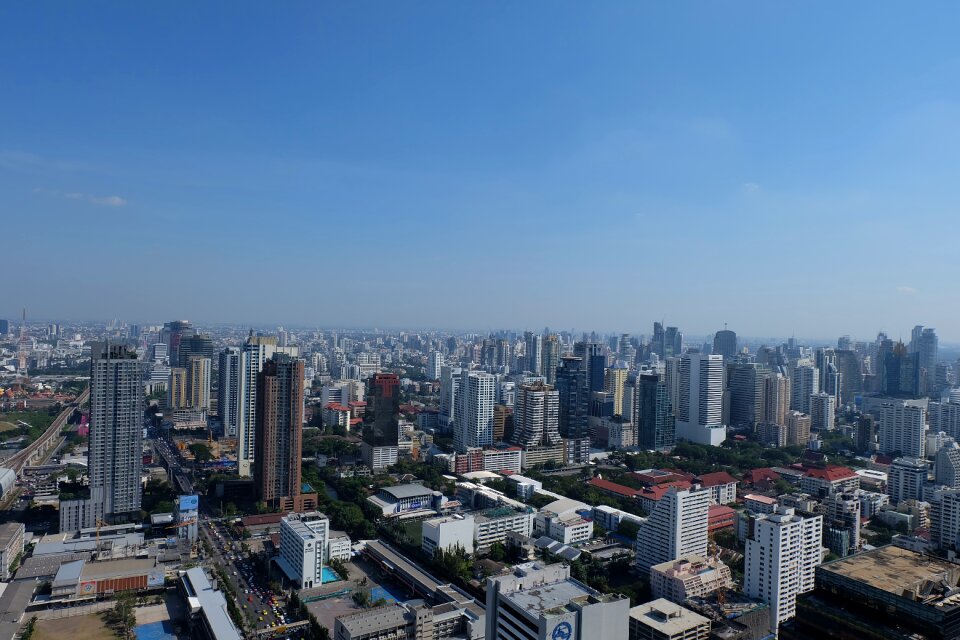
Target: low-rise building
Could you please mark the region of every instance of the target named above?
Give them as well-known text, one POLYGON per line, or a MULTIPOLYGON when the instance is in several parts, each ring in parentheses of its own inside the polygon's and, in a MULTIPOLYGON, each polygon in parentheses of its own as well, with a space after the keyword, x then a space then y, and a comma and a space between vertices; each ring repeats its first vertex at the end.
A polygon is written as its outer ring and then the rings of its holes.
POLYGON ((475 551, 480 552, 486 552, 496 542, 505 543, 507 533, 512 531, 528 537, 532 536, 533 532, 534 514, 531 509, 518 509, 507 506, 501 506, 483 512, 474 516, 474 531, 475 551))
POLYGON ((593 523, 583 518, 574 511, 559 514, 546 510, 542 510, 535 516, 534 535, 545 536, 566 545, 578 544, 589 541, 593 535, 593 523))
POLYGON ((15 561, 23 554, 24 548, 24 538, 25 528, 22 523, 14 522, 9 522, 0 525, 0 581, 6 582, 10 580, 11 576, 11 570, 15 561))
POLYGON ((224 594, 214 588, 201 567, 195 567, 187 570, 181 577, 178 585, 181 595, 185 598, 190 614, 190 625, 194 631, 194 637, 201 637, 213 640, 241 640, 242 636, 231 621, 224 594))
POLYGON ((537 490, 542 489, 542 482, 517 474, 506 476, 507 483, 514 487, 515 495, 522 500, 528 500, 534 495, 537 490))
POLYGON ((737 487, 738 481, 726 472, 723 471, 703 474, 696 480, 704 489, 708 489, 711 493, 712 499, 715 504, 722 505, 728 504, 736 501, 737 497, 737 487))
POLYGON ((617 532, 621 523, 625 521, 631 522, 637 525, 641 525, 645 518, 605 505, 598 505, 593 507, 593 521, 609 532, 617 532))
POLYGON ((860 489, 860 476, 848 467, 836 465, 829 465, 823 468, 807 468, 800 480, 800 489, 804 492, 820 498, 835 493, 852 493, 860 489))
POLYGON ((432 557, 437 550, 449 551, 459 547, 469 554, 473 554, 474 548, 475 518, 471 515, 455 514, 447 516, 425 520, 422 524, 422 548, 425 554, 432 557))
POLYGON ((778 503, 776 498, 769 497, 763 495, 749 494, 743 497, 744 506, 749 510, 755 513, 773 513, 778 503))
POLYGON ((375 495, 367 497, 367 501, 381 510, 384 516, 394 517, 411 512, 438 510, 443 498, 442 494, 422 485, 410 483, 380 488, 375 495))
POLYGON ((667 600, 662 598, 631 608, 629 612, 629 640, 708 640, 712 623, 708 618, 667 600))
POLYGON ((301 589, 322 585, 322 569, 328 561, 327 555, 329 551, 329 519, 321 512, 308 512, 302 514, 292 513, 282 518, 280 525, 280 553, 277 563, 291 581, 298 585, 301 589))
POLYGON ((651 568, 650 577, 651 590, 655 598, 663 598, 680 604, 689 597, 704 597, 720 589, 731 589, 734 585, 730 568, 719 560, 706 558, 698 555, 688 555, 679 559, 662 563, 651 568))

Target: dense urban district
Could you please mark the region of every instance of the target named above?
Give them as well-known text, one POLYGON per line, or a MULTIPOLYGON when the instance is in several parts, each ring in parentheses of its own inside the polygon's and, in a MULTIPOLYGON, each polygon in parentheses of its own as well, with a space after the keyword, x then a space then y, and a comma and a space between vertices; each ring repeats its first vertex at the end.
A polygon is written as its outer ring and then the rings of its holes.
POLYGON ((27 322, 25 312, 19 321, 0 321, 0 640, 140 638, 401 640, 492 639, 569 640, 830 638, 939 639, 960 638, 960 360, 939 345, 935 330, 917 325, 906 342, 881 334, 869 342, 843 336, 829 344, 748 340, 727 329, 694 340, 658 322, 649 335, 498 331, 487 335, 426 331, 198 327, 183 319, 156 325, 27 322))

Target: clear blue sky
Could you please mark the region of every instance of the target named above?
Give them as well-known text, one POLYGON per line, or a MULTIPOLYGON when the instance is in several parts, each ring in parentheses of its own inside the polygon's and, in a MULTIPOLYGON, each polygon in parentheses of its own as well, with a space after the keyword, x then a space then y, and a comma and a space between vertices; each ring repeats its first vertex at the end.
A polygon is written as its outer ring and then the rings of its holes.
POLYGON ((879 329, 905 336, 916 322, 936 327, 944 340, 960 340, 958 280, 960 221, 960 5, 954 2, 658 2, 386 2, 8 2, 0 5, 0 229, 4 278, 0 315, 14 316, 24 304, 35 317, 334 325, 570 328, 645 331, 661 317, 693 334, 728 326, 745 335, 872 336, 879 329))

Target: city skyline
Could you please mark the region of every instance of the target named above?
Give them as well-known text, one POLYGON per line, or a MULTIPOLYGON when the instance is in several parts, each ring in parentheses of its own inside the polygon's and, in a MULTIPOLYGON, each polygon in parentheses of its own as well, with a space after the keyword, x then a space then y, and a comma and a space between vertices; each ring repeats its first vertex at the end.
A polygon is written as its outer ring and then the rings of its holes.
POLYGON ((960 340, 959 304, 950 296, 957 200, 955 142, 960 102, 952 30, 957 6, 934 2, 909 12, 854 5, 692 7, 610 3, 584 11, 578 5, 531 3, 505 10, 492 5, 297 5, 224 11, 224 3, 192 7, 189 21, 174 7, 137 8, 106 2, 47 11, 42 3, 5 7, 0 34, 7 60, 0 118, 9 125, 0 152, 0 195, 8 237, 32 238, 7 247, 7 260, 30 269, 7 283, 6 298, 42 317, 185 317, 270 323, 360 325, 478 327, 555 325, 612 329, 611 309, 650 325, 648 309, 669 310, 670 322, 692 333, 713 332, 726 323, 743 335, 820 336, 908 331, 918 317, 948 340, 960 340), (351 306, 329 303, 337 296, 379 283, 388 264, 394 281, 374 298, 354 296, 351 306), (253 269, 244 261, 253 228, 271 267, 253 269), (176 285, 177 297, 142 295, 159 272, 176 285), (97 277, 71 278, 78 268, 97 277))

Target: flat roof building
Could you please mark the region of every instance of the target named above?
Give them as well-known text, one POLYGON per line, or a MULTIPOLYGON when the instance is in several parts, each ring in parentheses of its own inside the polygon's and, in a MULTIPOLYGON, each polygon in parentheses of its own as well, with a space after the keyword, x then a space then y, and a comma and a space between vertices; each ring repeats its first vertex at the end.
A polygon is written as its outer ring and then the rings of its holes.
POLYGON ((707 640, 710 633, 711 623, 708 618, 667 600, 661 598, 632 608, 629 612, 629 640, 707 640))

